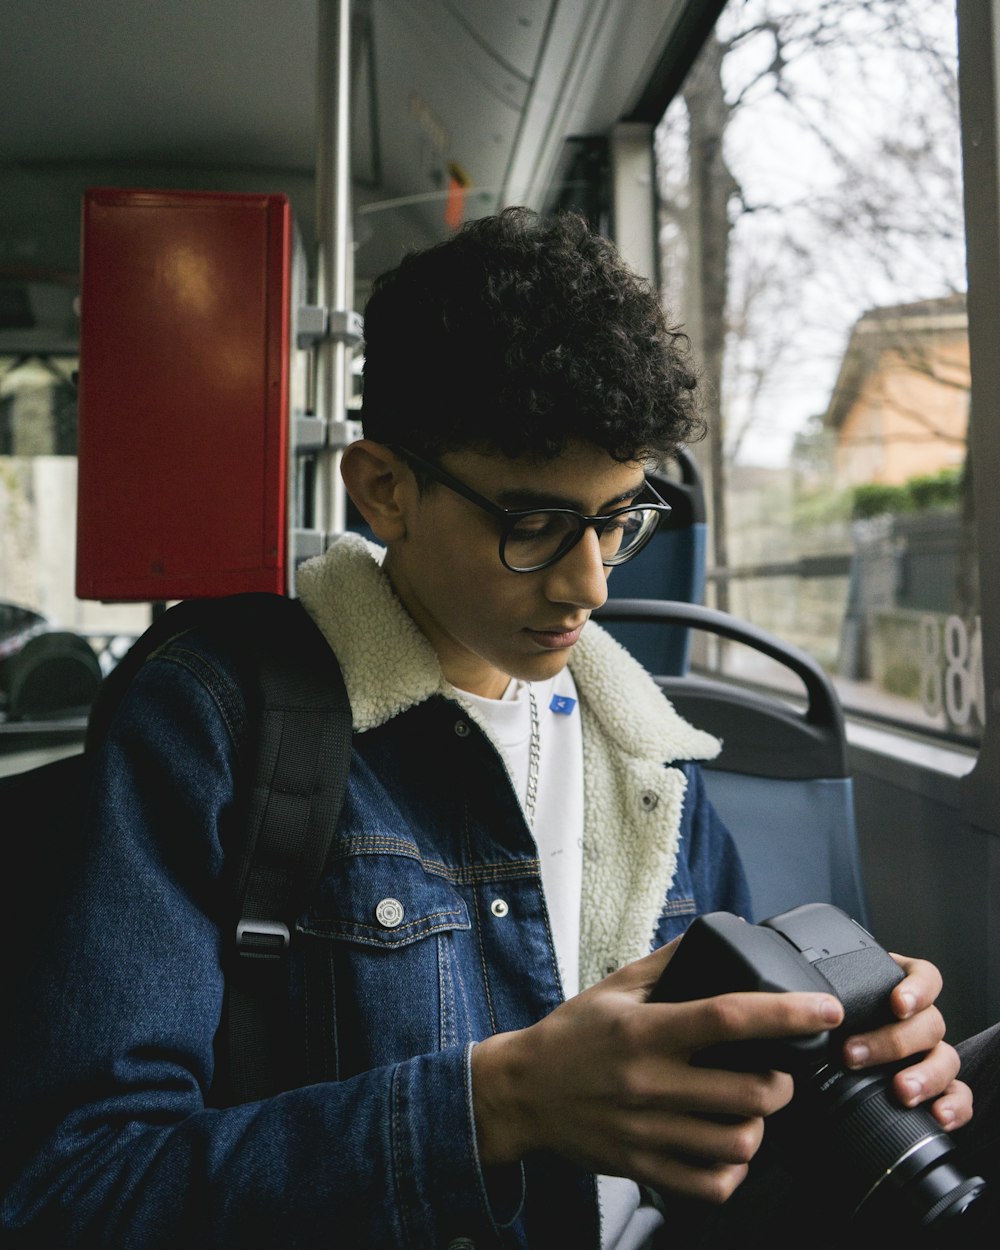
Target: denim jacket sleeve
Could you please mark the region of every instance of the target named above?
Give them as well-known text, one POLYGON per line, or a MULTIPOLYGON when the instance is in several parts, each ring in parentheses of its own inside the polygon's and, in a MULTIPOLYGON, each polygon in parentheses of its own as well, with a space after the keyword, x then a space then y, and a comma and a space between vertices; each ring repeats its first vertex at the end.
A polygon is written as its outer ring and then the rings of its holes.
POLYGON ((4 1201, 3 1228, 31 1230, 32 1243, 49 1247, 308 1246, 438 1247, 465 1236, 479 1247, 505 1244, 491 1217, 475 1146, 468 1048, 455 1047, 346 1079, 295 1089, 260 1102, 219 1110, 206 1105, 224 986, 220 968, 223 837, 232 814, 239 736, 235 703, 224 682, 213 681, 203 658, 195 653, 154 658, 135 679, 102 750, 86 819, 87 861, 67 914, 58 916, 35 990, 39 997, 25 1023, 16 1091, 7 1090, 4 1135, 14 1168, 4 1201))

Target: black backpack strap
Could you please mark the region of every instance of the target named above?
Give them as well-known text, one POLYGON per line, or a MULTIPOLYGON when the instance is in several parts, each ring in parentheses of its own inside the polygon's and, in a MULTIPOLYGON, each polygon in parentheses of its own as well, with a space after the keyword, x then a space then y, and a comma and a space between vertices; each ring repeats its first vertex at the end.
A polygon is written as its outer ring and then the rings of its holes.
POLYGON ((230 1101, 244 1103, 289 1087, 291 1021, 289 1016, 287 956, 295 921, 317 891, 337 826, 349 769, 353 731, 351 710, 339 666, 330 647, 297 601, 279 601, 294 610, 277 610, 255 637, 261 703, 256 726, 253 777, 247 797, 246 837, 234 861, 236 920, 233 937, 236 952, 227 971, 225 1017, 230 1101))
POLYGON ((213 1099, 230 1104, 263 1098, 291 1084, 294 1027, 290 1018, 287 955, 296 921, 318 888, 339 818, 349 769, 353 730, 351 710, 339 665, 331 648, 299 602, 276 595, 251 593, 212 600, 189 600, 173 606, 149 627, 104 683, 88 724, 87 750, 99 743, 127 686, 146 660, 183 633, 204 628, 224 638, 246 674, 243 687, 252 757, 243 776, 237 779, 239 842, 226 848, 231 911, 225 957, 226 986, 213 1099))

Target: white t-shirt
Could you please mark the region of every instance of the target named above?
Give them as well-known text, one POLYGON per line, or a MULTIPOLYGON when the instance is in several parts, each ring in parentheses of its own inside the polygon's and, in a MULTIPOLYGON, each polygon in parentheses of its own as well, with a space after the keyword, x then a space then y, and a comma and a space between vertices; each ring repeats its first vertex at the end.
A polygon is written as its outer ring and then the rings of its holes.
MULTIPOLYGON (((583 813, 583 775, 582 736, 574 682, 567 669, 551 679, 532 684, 539 720, 540 748, 537 795, 533 822, 529 820, 539 853, 541 874, 564 995, 570 998, 579 991, 579 914, 582 878, 583 813)), ((461 699, 472 702, 490 726, 499 745, 525 810, 530 764, 531 717, 527 683, 514 680, 499 701, 459 692, 461 699)))
MULTIPOLYGON (((564 995, 568 998, 579 992, 579 947, 583 852, 584 810, 583 742, 576 688, 568 667, 547 681, 531 683, 539 718, 540 751, 534 819, 529 821, 538 849, 542 881, 564 995)), ((530 768, 531 716, 528 683, 513 679, 501 699, 494 700, 457 690, 457 697, 475 707, 490 727, 499 744, 518 795, 525 810, 530 768)), ((641 1204, 640 1188, 626 1178, 597 1176, 601 1215, 602 1250, 640 1250, 663 1219, 653 1207, 641 1204)))

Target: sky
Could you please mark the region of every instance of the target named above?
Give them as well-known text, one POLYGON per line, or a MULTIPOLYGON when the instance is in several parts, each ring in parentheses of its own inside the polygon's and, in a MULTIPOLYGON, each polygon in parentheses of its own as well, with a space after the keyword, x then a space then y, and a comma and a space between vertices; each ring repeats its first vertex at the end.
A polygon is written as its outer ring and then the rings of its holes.
MULTIPOLYGON (((732 0, 718 26, 721 39, 748 30, 764 18, 777 18, 790 38, 781 92, 768 72, 776 45, 766 31, 738 41, 723 63, 727 100, 741 99, 726 130, 726 159, 742 189, 742 201, 732 201, 730 304, 731 329, 724 389, 729 439, 742 438, 738 461, 766 465, 786 464, 794 435, 812 415, 825 410, 851 326, 866 309, 965 290, 965 268, 954 73, 956 64, 954 10, 941 0, 872 0, 872 6, 840 0, 732 0), (830 21, 819 49, 803 36, 824 16, 830 21), (906 25, 886 33, 884 15, 904 14, 906 25)), ((675 133, 665 141, 667 195, 677 195, 676 174, 684 141, 683 108, 675 102, 666 124, 675 133)), ((667 264, 668 300, 683 316, 684 290, 667 264)), ((668 236, 668 248, 681 255, 683 243, 668 236)))

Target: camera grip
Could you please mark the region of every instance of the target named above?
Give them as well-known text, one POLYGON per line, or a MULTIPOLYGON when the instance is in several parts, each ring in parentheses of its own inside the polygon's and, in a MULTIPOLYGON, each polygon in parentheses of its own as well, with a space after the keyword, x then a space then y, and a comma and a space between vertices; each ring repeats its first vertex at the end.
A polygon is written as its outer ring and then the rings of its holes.
POLYGON ((831 905, 814 903, 801 906, 763 921, 762 926, 779 934, 802 958, 810 963, 826 982, 828 989, 840 999, 844 1008, 844 1021, 839 1035, 872 1030, 895 1020, 890 1001, 891 990, 906 974, 867 930, 841 910, 831 905))

